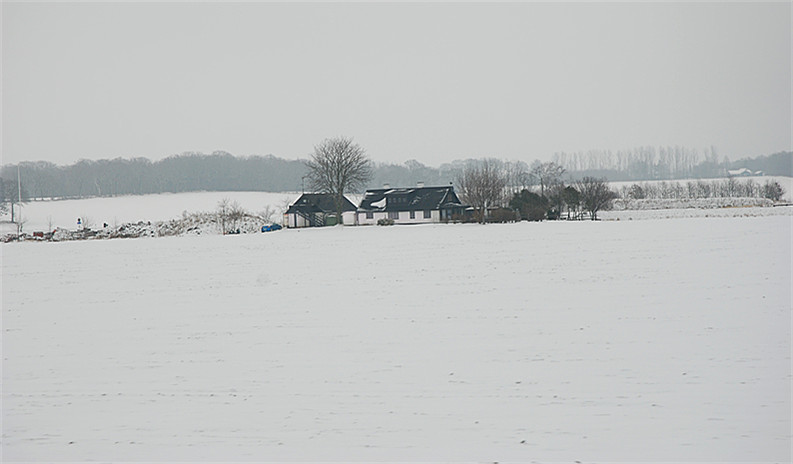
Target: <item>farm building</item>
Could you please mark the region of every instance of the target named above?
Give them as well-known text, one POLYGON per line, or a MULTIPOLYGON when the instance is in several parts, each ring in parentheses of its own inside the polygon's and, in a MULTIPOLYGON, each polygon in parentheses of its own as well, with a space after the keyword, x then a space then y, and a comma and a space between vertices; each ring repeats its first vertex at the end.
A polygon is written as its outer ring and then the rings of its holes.
MULTIPOLYGON (((291 228, 311 227, 328 226, 337 224, 335 199, 332 194, 320 193, 304 193, 289 207, 285 214, 285 221, 286 227, 291 228)), ((352 224, 355 222, 356 206, 345 197, 343 197, 342 213, 343 223, 348 224, 352 224)))
POLYGON ((391 219, 397 224, 437 223, 464 216, 467 207, 461 203, 452 186, 426 187, 421 185, 413 188, 388 188, 367 190, 363 199, 356 213, 356 224, 376 224, 379 219, 391 219))
POLYGON ((758 171, 754 172, 747 168, 741 168, 736 170, 728 170, 727 173, 729 177, 738 177, 759 176, 764 176, 764 171, 758 171))

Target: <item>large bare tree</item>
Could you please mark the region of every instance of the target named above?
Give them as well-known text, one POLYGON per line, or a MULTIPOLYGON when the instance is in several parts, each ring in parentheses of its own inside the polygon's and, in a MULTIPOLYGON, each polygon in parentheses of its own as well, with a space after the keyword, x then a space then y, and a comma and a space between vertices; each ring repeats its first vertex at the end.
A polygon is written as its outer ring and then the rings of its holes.
POLYGON ((456 183, 463 200, 475 208, 478 213, 478 218, 482 223, 486 222, 488 208, 502 205, 506 199, 507 175, 502 164, 497 160, 485 159, 473 164, 468 164, 457 177, 456 183))
POLYGON ((539 183, 541 188, 540 196, 546 196, 546 190, 551 186, 560 183, 565 170, 562 166, 554 162, 539 163, 538 161, 533 164, 531 171, 531 175, 535 177, 539 183))
POLYGON ((333 195, 336 209, 338 224, 343 224, 342 212, 344 203, 344 193, 353 190, 363 188, 372 177, 372 164, 366 155, 364 149, 347 137, 328 138, 315 147, 311 159, 306 162, 309 171, 308 175, 309 185, 316 191, 333 195))
POLYGON ((586 177, 575 183, 580 196, 581 205, 584 210, 589 212, 593 221, 597 219, 596 215, 598 211, 609 208, 612 202, 618 195, 609 188, 605 178, 586 177))

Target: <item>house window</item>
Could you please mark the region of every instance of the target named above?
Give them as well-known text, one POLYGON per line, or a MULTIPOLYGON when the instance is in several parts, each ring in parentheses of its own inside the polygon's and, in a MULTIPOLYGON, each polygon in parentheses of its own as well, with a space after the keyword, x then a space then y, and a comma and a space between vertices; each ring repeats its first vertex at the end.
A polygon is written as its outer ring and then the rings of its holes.
POLYGON ((367 213, 366 211, 366 219, 373 219, 374 217, 374 213, 372 211, 368 211, 367 213))
POLYGON ((397 211, 392 211, 388 212, 388 217, 389 219, 398 220, 399 218, 399 212, 397 211))
POLYGON ((410 213, 410 219, 415 219, 415 211, 411 210, 410 213))
POLYGON ((424 218, 427 219, 431 218, 431 210, 424 210, 424 218))

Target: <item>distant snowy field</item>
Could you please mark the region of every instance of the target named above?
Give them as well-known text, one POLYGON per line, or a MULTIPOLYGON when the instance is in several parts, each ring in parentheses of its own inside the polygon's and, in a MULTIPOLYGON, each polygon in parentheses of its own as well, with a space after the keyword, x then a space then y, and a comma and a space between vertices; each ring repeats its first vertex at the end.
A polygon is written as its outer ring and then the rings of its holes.
MULTIPOLYGON (((107 197, 67 200, 33 201, 23 204, 22 211, 25 231, 45 231, 57 227, 72 229, 77 229, 77 219, 88 220, 96 228, 101 228, 103 224, 116 225, 141 221, 164 221, 181 217, 183 212, 207 212, 216 210, 219 202, 225 198, 237 202, 245 209, 253 213, 257 213, 269 207, 278 210, 299 197, 301 193, 239 192, 193 192, 189 193, 107 197)), ((280 218, 274 216, 274 220, 280 222, 280 218)))
POLYGON ((54 243, 2 244, 3 461, 275 461, 426 460, 505 461, 791 461, 791 216, 659 220, 382 227, 340 227, 235 236, 204 236, 54 243))

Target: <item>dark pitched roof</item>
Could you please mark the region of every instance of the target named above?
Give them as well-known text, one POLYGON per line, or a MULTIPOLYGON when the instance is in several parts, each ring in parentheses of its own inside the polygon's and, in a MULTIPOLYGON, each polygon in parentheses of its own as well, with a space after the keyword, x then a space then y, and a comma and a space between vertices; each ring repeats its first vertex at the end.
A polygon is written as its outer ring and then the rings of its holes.
POLYGON ((443 186, 441 187, 429 187, 373 189, 367 191, 358 209, 365 211, 399 211, 422 210, 437 210, 443 207, 463 207, 452 186, 443 186))
MULTIPOLYGON (((333 194, 321 193, 304 193, 290 206, 286 213, 291 214, 299 211, 305 213, 335 213, 336 209, 335 200, 333 194)), ((357 210, 355 205, 343 196, 342 212, 357 210)))

